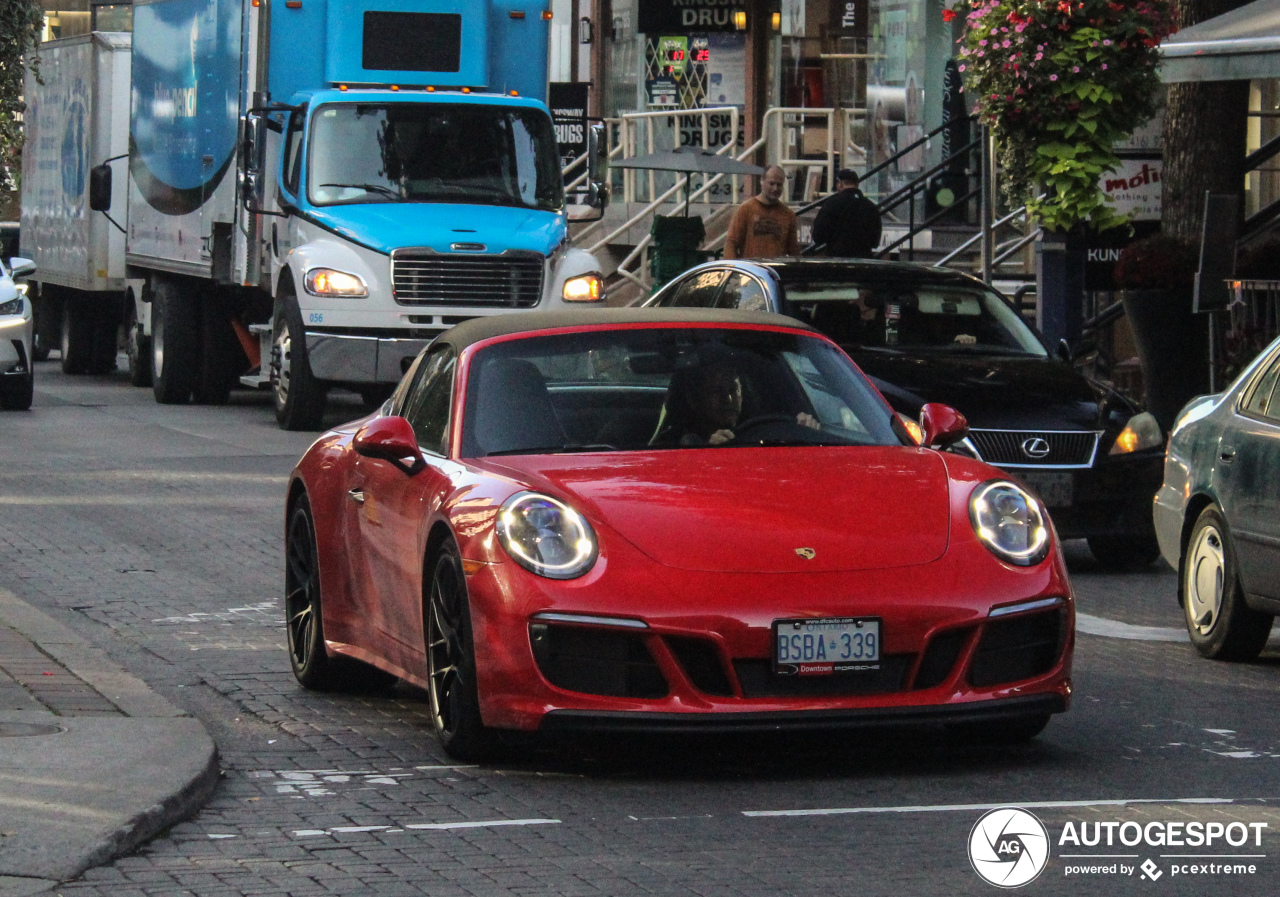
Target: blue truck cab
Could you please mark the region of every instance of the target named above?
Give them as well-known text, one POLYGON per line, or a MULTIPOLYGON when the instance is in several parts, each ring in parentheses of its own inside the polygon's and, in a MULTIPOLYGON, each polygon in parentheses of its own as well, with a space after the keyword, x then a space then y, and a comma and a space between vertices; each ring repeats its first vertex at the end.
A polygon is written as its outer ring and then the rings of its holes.
MULTIPOLYGON (((274 389, 278 421, 288 430, 319 427, 330 387, 356 388, 370 400, 389 392, 418 352, 440 331, 473 316, 604 302, 597 259, 570 244, 568 214, 554 129, 546 105, 550 16, 544 0, 155 0, 135 4, 126 253, 139 324, 131 331, 131 354, 149 358, 152 386, 161 402, 221 401, 233 380, 274 389)), ((604 150, 593 140, 591 204, 603 208, 604 150)))

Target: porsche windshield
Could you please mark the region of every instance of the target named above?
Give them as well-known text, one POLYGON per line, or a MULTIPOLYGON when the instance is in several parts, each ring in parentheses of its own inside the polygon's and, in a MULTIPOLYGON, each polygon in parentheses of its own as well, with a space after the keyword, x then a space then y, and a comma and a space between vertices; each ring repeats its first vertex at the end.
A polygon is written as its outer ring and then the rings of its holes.
POLYGON ((463 456, 774 445, 903 445, 893 414, 847 357, 827 341, 794 333, 701 327, 613 329, 609 330, 508 340, 481 350, 470 365, 463 430, 463 456))
POLYGON ((315 111, 310 132, 308 195, 314 205, 357 203, 422 202, 504 205, 558 211, 563 203, 562 178, 555 136, 548 116, 532 108, 483 104, 399 103, 380 104, 358 103, 325 105, 315 111))
POLYGON ((995 293, 961 285, 914 283, 791 282, 786 284, 786 313, 803 320, 850 350, 864 349, 890 351, 970 354, 1048 356, 1044 346, 1016 312, 995 293))

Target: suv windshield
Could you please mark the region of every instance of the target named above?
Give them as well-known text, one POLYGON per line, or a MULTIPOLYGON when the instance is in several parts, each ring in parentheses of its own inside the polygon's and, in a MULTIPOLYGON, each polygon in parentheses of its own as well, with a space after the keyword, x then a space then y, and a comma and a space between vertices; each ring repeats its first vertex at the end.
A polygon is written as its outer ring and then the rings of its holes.
POLYGON ((503 205, 558 211, 563 202, 559 152, 548 116, 532 108, 485 105, 398 102, 385 104, 353 103, 320 106, 312 119, 309 143, 308 199, 315 205, 354 203, 423 202, 503 205))
POLYGON ((903 445, 893 413, 845 355, 825 340, 797 334, 753 329, 685 328, 633 328, 506 340, 479 351, 470 364, 462 435, 464 456, 784 445, 903 445))
POLYGON ((847 349, 894 351, 1048 356, 1044 346, 1013 309, 995 293, 962 285, 825 282, 812 281, 787 283, 784 312, 810 324, 847 349))

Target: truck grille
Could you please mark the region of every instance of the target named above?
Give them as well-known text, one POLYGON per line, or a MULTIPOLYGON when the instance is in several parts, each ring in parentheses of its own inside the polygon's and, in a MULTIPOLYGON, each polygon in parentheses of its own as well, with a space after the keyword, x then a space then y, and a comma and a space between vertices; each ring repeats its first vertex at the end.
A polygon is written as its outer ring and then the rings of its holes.
POLYGON ((392 274, 394 297, 398 304, 410 306, 462 306, 508 308, 532 308, 541 300, 544 261, 541 255, 532 252, 510 253, 499 255, 447 255, 418 250, 397 250, 392 255, 392 274))
POLYGON ((1092 466, 1100 434, 1090 431, 1034 431, 970 430, 969 438, 983 461, 1002 466, 1052 467, 1087 467, 1092 466))

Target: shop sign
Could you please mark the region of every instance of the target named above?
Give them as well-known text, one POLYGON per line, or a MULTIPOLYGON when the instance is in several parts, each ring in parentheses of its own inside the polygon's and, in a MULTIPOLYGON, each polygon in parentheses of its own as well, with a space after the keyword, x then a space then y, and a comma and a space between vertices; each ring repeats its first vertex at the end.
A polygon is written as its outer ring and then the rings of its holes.
POLYGON ((688 58, 689 40, 688 36, 664 36, 659 38, 658 45, 659 62, 663 73, 677 79, 684 75, 688 58))
POLYGON ((1163 169, 1160 157, 1122 158, 1118 170, 1102 174, 1100 185, 1104 193, 1113 200, 1115 212, 1129 216, 1130 221, 1155 221, 1161 218, 1162 177, 1163 169))
POLYGON ((567 164, 587 151, 587 116, 589 83, 585 82, 551 82, 549 86, 548 104, 552 117, 563 165, 567 164))
MULTIPOLYGON (((703 147, 703 121, 705 116, 707 124, 706 139, 706 149, 716 152, 726 145, 736 142, 732 129, 732 116, 728 113, 715 113, 708 115, 679 115, 679 146, 703 147)), ((743 138, 741 122, 736 140, 740 142, 743 138)))
POLYGON ((840 36, 864 38, 868 36, 868 21, 869 17, 868 0, 831 0, 829 20, 835 23, 837 32, 840 36))
POLYGON ((646 79, 646 90, 649 107, 661 107, 678 105, 679 88, 675 79, 668 77, 646 79))
POLYGON ((746 0, 640 0, 638 15, 638 31, 646 34, 681 33, 711 33, 737 30, 734 20, 734 13, 746 13, 746 0))

